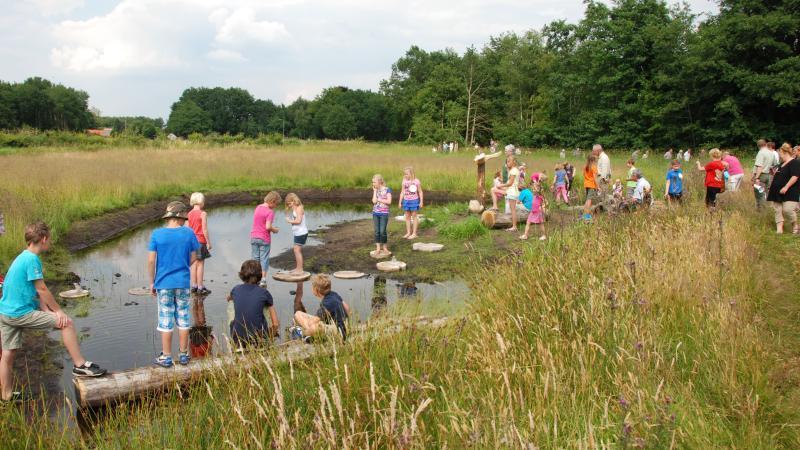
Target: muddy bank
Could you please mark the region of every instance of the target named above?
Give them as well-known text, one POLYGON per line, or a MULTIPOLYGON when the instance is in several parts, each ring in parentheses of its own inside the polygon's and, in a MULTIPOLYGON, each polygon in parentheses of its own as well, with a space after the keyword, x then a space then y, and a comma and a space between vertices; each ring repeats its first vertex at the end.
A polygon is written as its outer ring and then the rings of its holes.
MULTIPOLYGON (((98 217, 75 223, 65 235, 60 238, 59 243, 70 252, 80 251, 107 241, 161 217, 166 206, 170 201, 179 200, 188 203, 188 194, 108 213, 98 217)), ((367 189, 339 189, 331 190, 309 189, 294 190, 307 204, 322 203, 368 203, 371 197, 371 191, 367 189)), ((255 205, 262 201, 266 191, 240 192, 206 195, 206 206, 210 208, 222 206, 255 205)), ((469 197, 465 195, 457 195, 447 192, 430 191, 425 193, 426 201, 435 202, 464 201, 469 197)), ((278 190, 284 197, 290 191, 278 190)))

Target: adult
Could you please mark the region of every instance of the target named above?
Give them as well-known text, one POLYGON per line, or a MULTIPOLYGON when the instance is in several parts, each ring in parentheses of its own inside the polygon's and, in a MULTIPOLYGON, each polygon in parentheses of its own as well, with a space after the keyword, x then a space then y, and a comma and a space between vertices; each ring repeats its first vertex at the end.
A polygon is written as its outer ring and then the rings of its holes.
POLYGON ((773 179, 766 199, 771 202, 775 212, 776 233, 783 233, 784 217, 787 216, 792 225, 792 229, 794 234, 800 233, 797 222, 797 209, 800 198, 800 183, 797 182, 800 177, 800 161, 792 156, 792 148, 788 143, 784 143, 781 147, 779 153, 781 160, 773 179))
POLYGON ((597 160, 597 167, 599 179, 598 189, 602 194, 606 191, 611 179, 611 174, 612 174, 610 158, 605 152, 601 144, 595 144, 593 147, 593 153, 596 152, 597 160))
POLYGON ((773 168, 777 163, 772 152, 763 138, 757 141, 759 150, 756 156, 751 182, 753 183, 754 193, 757 209, 761 209, 766 199, 766 193, 769 188, 771 180, 771 173, 773 168))
POLYGON ((664 154, 663 157, 665 160, 669 160, 673 159, 673 149, 669 148, 664 154))
POLYGON ((723 160, 727 165, 729 175, 726 184, 726 191, 734 192, 738 190, 744 175, 744 171, 739 159, 726 150, 723 153, 723 160))
POLYGON ((508 176, 508 180, 500 187, 505 189, 507 204, 510 210, 511 218, 511 225, 506 231, 517 231, 517 215, 516 204, 519 199, 519 182, 520 172, 517 166, 517 162, 515 156, 508 156, 506 165, 509 167, 508 176))
POLYGON ((768 147, 772 153, 774 158, 774 165, 771 172, 771 175, 774 175, 777 170, 778 166, 781 162, 780 163, 780 158, 778 150, 776 148, 776 143, 771 141, 767 143, 768 147))
POLYGON ((706 175, 704 184, 706 188, 706 195, 705 202, 707 207, 712 208, 716 206, 717 196, 721 193, 724 188, 724 172, 726 168, 726 164, 722 160, 722 153, 719 149, 715 148, 708 152, 712 160, 704 166, 698 161, 696 162, 698 171, 704 171, 706 175))
POLYGON ((598 184, 597 179, 598 175, 597 158, 594 154, 589 154, 587 161, 584 167, 584 186, 586 197, 583 214, 583 219, 588 221, 592 219, 592 204, 598 197, 598 184))
MULTIPOLYGON (((508 181, 509 168, 507 165, 508 158, 514 155, 516 149, 513 144, 507 144, 504 148, 505 155, 506 159, 504 164, 502 168, 502 180, 504 184, 508 181)), ((510 206, 507 200, 505 203, 505 214, 510 214, 510 206)), ((505 195, 505 192, 502 193, 505 195)))
POLYGON ((685 162, 689 162, 690 161, 692 156, 691 152, 691 148, 688 148, 684 154, 683 157, 685 162))

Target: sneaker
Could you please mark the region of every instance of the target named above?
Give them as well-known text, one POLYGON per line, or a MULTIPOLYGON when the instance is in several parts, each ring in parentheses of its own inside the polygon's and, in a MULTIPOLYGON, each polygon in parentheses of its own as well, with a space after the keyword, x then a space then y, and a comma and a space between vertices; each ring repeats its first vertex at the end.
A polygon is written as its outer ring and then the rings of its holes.
POLYGON ((583 217, 583 220, 587 221, 587 222, 592 220, 592 215, 590 214, 583 214, 582 219, 583 217))
POLYGON ((542 241, 546 240, 546 236, 544 235, 543 235, 538 239, 541 241, 542 241))
POLYGON ((189 362, 191 358, 188 352, 180 352, 179 357, 179 363, 182 365, 187 365, 189 362))
POLYGON ((79 366, 73 366, 72 372, 74 376, 81 377, 98 377, 106 374, 106 369, 102 369, 96 364, 89 361, 86 361, 83 365, 79 366))
POLYGON ((298 340, 303 339, 303 335, 302 328, 298 326, 294 326, 289 329, 289 336, 291 340, 298 340))
POLYGON ((192 294, 194 294, 198 293, 198 288, 196 287, 191 287, 191 290, 190 290, 192 294))
POLYGON ((262 279, 260 283, 259 284, 260 287, 265 288, 267 287, 267 283, 266 279, 262 279))
POLYGON ((202 287, 197 288, 197 294, 202 295, 207 295, 211 294, 211 291, 205 287, 204 286, 202 287))
POLYGON ((173 366, 173 361, 170 355, 164 355, 163 352, 153 361, 154 364, 165 368, 169 368, 173 366))
POLYGON ((302 341, 307 344, 313 344, 313 340, 312 336, 306 336, 302 338, 302 341))

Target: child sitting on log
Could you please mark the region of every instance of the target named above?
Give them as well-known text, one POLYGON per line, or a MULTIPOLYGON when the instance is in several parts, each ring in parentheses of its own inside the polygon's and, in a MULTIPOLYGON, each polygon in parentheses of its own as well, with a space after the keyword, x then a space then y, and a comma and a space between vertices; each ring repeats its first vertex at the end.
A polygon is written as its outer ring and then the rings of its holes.
POLYGON ((255 260, 247 260, 242 265, 239 273, 239 277, 243 283, 234 287, 228 297, 228 301, 232 301, 234 308, 234 317, 230 324, 230 335, 234 342, 240 347, 248 345, 256 345, 266 342, 270 336, 277 335, 279 328, 279 323, 273 303, 273 299, 270 292, 258 285, 262 278, 262 270, 260 262, 255 260), (265 312, 269 313, 271 324, 271 333, 266 321, 265 312))
POLYGON ((333 331, 333 324, 337 328, 344 341, 347 337, 346 320, 350 313, 350 307, 336 292, 331 291, 331 279, 326 275, 318 274, 311 277, 313 295, 321 300, 320 308, 314 316, 301 311, 296 311, 294 317, 295 323, 300 327, 293 327, 290 331, 291 337, 301 339, 310 343, 310 337, 324 332, 333 331))

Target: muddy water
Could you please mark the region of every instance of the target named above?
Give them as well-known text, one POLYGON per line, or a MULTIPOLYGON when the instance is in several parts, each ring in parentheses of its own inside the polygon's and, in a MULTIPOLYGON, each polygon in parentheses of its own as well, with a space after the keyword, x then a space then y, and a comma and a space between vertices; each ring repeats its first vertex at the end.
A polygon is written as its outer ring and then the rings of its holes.
MULTIPOLYGON (((149 282, 146 270, 147 246, 152 230, 161 224, 155 223, 108 243, 78 255, 72 261, 70 270, 82 277, 84 286, 92 292, 92 298, 75 302, 87 302, 69 310, 81 335, 81 349, 86 357, 104 367, 115 371, 148 365, 160 350, 160 336, 156 331, 157 315, 156 300, 151 297, 138 297, 127 294, 130 288, 147 286, 149 282)), ((252 219, 252 207, 231 207, 209 210, 209 228, 213 245, 212 256, 206 263, 206 286, 213 292, 202 301, 193 301, 192 320, 193 352, 199 356, 209 350, 203 337, 214 336, 211 352, 226 351, 225 336, 229 332, 226 296, 239 281, 237 273, 242 261, 250 258, 249 232, 252 219)), ((398 283, 390 279, 372 276, 358 280, 333 280, 333 287, 351 306, 354 320, 365 320, 378 308, 409 297, 418 296, 424 300, 455 302, 467 297, 468 290, 464 283, 457 281, 433 284, 398 283)), ((281 327, 281 339, 287 336, 285 328, 291 324, 295 301, 300 301, 309 312, 317 311, 320 302, 311 294, 310 283, 284 283, 270 279, 268 288, 273 297, 281 327)), ((312 231, 307 245, 320 245, 314 231, 336 223, 367 218, 370 212, 351 208, 306 206, 307 224, 312 231)), ((280 232, 273 236, 271 256, 276 256, 291 248, 293 235, 281 212, 275 218, 280 232)), ((72 395, 70 364, 66 361, 61 383, 64 391, 72 395)), ((173 354, 177 354, 177 336, 173 337, 173 354)), ((273 267, 270 272, 293 267, 273 267)))

